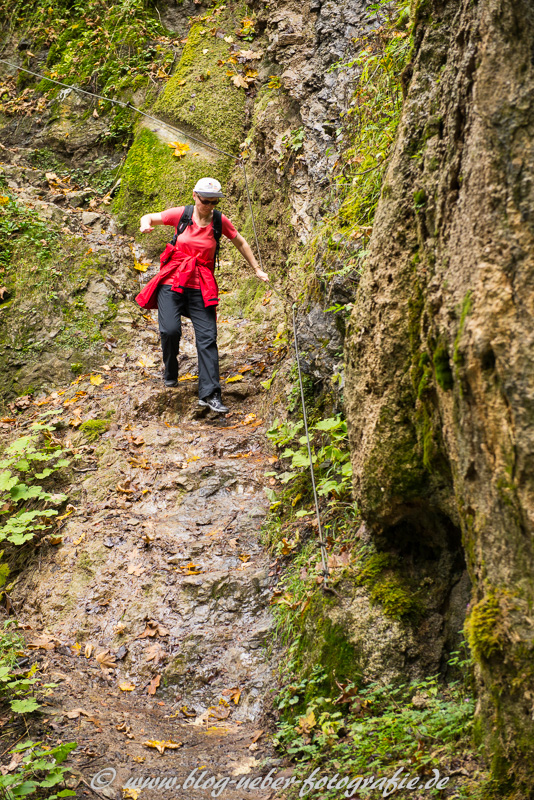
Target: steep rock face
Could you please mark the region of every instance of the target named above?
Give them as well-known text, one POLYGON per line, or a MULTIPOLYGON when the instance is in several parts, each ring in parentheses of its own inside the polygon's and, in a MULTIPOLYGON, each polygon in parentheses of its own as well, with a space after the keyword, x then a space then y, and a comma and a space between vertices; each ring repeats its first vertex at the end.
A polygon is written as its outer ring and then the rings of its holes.
POLYGON ((532 284, 534 279, 533 175, 534 10, 527 1, 483 0, 478 2, 420 2, 416 14, 414 59, 405 76, 407 97, 396 149, 385 180, 366 267, 350 325, 346 352, 348 377, 347 404, 357 498, 376 546, 417 557, 422 547, 447 548, 461 559, 458 531, 474 589, 467 624, 468 637, 477 662, 481 720, 498 775, 509 775, 513 763, 517 785, 531 781, 519 762, 532 752, 533 628, 529 613, 533 598, 533 432, 532 284))

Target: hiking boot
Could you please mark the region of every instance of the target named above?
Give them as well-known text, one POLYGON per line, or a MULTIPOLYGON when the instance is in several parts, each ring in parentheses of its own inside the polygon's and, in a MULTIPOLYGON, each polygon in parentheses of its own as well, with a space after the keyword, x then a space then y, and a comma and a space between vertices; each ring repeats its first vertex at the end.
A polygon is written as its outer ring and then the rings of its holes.
POLYGON ((214 391, 211 395, 203 399, 199 399, 199 405, 205 407, 209 407, 213 411, 220 413, 226 413, 230 410, 222 403, 220 391, 214 391))
POLYGON ((165 386, 168 387, 177 387, 178 385, 178 381, 175 379, 165 379, 164 382, 165 386))

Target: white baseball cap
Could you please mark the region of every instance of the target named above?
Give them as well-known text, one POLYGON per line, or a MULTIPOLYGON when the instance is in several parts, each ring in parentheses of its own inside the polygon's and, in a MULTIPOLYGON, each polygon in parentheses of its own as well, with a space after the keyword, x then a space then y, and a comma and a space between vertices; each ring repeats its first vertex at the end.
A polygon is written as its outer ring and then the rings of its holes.
POLYGON ((193 191, 202 196, 203 197, 225 197, 221 190, 221 184, 215 179, 206 177, 199 180, 196 184, 193 191))

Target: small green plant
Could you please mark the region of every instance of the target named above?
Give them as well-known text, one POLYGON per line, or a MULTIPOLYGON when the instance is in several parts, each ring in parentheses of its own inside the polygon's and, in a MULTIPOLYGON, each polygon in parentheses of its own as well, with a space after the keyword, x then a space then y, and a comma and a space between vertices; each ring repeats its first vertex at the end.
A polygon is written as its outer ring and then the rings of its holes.
POLYGON ((303 145, 305 137, 305 131, 304 127, 300 127, 300 128, 285 135, 282 139, 282 143, 286 148, 294 153, 300 152, 303 148, 303 145))
POLYGON ((50 524, 50 519, 58 514, 57 507, 67 499, 66 495, 49 491, 44 486, 52 475, 70 464, 70 460, 64 457, 64 451, 51 436, 54 426, 41 422, 36 422, 31 427, 32 432, 12 442, 6 449, 0 463, 0 542, 5 541, 15 545, 21 545, 33 538, 37 532, 47 529, 50 524))
MULTIPOLYGON (((332 766, 332 772, 356 781, 358 776, 371 776, 377 782, 401 769, 410 775, 430 776, 435 768, 446 776, 453 760, 464 750, 470 751, 475 703, 463 683, 457 681, 444 685, 437 676, 402 685, 352 682, 338 683, 336 693, 329 692, 329 675, 317 664, 305 678, 287 683, 278 696, 276 705, 282 716, 274 742, 297 762, 297 777, 309 775, 317 765, 325 769, 325 762, 332 766)), ((455 786, 457 797, 480 797, 466 780, 466 788, 455 786)), ((339 790, 322 788, 321 800, 333 800, 340 796, 339 790)), ((469 671, 469 663, 453 653, 453 661, 465 673, 469 671)), ((432 787, 428 792, 428 797, 437 797, 441 793, 432 787)), ((287 797, 297 797, 298 790, 287 797)))
POLYGON ((27 208, 17 202, 7 191, 6 194, 0 197, 2 212, 0 216, 0 268, 9 271, 11 260, 16 247, 21 246, 31 251, 33 259, 37 262, 43 262, 49 259, 57 242, 58 234, 50 225, 49 221, 42 220, 27 208))
POLYGON ((37 662, 27 670, 17 668, 17 663, 24 652, 24 641, 16 630, 16 620, 10 619, 4 622, 0 642, 0 706, 9 704, 10 709, 18 714, 30 713, 38 709, 40 705, 37 698, 41 693, 47 694, 49 690, 58 684, 41 684, 37 674, 38 667, 37 662))
POLYGON ((282 88, 282 83, 280 77, 276 75, 272 75, 270 76, 269 77, 269 81, 267 85, 267 88, 273 90, 278 90, 282 88))
MULTIPOLYGON (((320 497, 332 494, 338 497, 345 495, 350 491, 352 471, 350 461, 346 421, 339 416, 322 420, 309 429, 316 453, 312 455, 312 461, 315 467, 317 491, 320 497)), ((297 434, 303 427, 303 422, 292 423, 288 422, 282 423, 277 419, 266 434, 280 450, 286 444, 293 443, 291 447, 285 447, 281 454, 282 459, 290 460, 287 470, 281 473, 273 472, 267 474, 276 477, 283 485, 293 480, 302 473, 302 469, 309 469, 310 463, 306 436, 301 436, 294 442, 297 434)))
POLYGON ((331 196, 323 202, 328 210, 302 254, 302 263, 315 264, 321 263, 321 272, 326 282, 333 277, 341 277, 358 283, 368 253, 367 248, 389 158, 400 118, 403 101, 401 77, 411 51, 412 38, 406 22, 409 17, 409 2, 405 0, 381 0, 368 8, 368 16, 375 24, 370 32, 356 41, 358 56, 349 62, 337 62, 329 69, 339 71, 357 70, 358 76, 349 108, 343 115, 341 125, 330 131, 336 142, 335 151, 339 154, 332 172, 331 196))
POLYGON ((26 741, 17 745, 9 751, 12 755, 23 753, 22 763, 15 774, 0 775, 0 789, 3 797, 9 800, 39 792, 39 796, 46 796, 47 800, 54 800, 65 797, 76 797, 76 792, 68 788, 64 788, 50 792, 50 790, 65 784, 65 779, 69 771, 69 767, 61 766, 71 751, 77 747, 76 742, 64 743, 53 748, 49 748, 40 742, 26 741))

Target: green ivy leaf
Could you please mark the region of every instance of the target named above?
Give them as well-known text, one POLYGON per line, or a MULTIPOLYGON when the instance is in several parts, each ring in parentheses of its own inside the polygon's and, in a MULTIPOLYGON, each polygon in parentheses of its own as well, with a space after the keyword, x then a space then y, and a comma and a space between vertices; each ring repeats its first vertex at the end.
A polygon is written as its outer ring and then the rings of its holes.
POLYGON ((11 701, 10 705, 12 710, 18 713, 30 713, 40 708, 40 704, 33 698, 26 698, 24 699, 11 701))
POLYGON ((18 482, 18 478, 12 475, 12 473, 8 470, 0 473, 0 490, 8 491, 12 489, 18 482))
POLYGON ((47 499, 46 494, 40 486, 27 486, 26 484, 20 483, 20 484, 13 486, 10 491, 12 499, 17 500, 24 500, 32 498, 36 498, 47 499))

